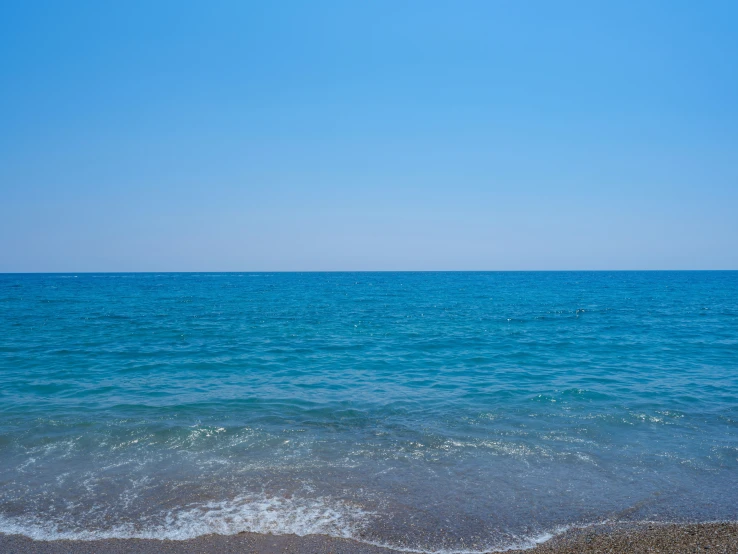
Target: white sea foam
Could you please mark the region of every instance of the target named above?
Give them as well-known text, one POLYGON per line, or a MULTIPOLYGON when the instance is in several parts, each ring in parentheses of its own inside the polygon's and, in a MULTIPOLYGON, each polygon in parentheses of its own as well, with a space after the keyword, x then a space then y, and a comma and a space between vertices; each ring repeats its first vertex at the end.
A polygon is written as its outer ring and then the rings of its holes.
MULTIPOLYGON (((478 554, 532 548, 572 529, 580 529, 618 523, 612 520, 580 525, 576 524, 560 526, 528 536, 510 535, 499 543, 486 545, 482 550, 447 548, 415 548, 362 538, 361 533, 375 514, 349 503, 324 497, 311 498, 275 497, 260 494, 237 497, 229 501, 210 502, 169 512, 155 521, 142 521, 137 524, 117 524, 104 529, 94 530, 70 527, 69 522, 45 520, 38 516, 12 517, 0 515, 0 534, 21 535, 37 540, 73 540, 90 541, 117 538, 187 540, 210 534, 232 535, 244 532, 280 535, 291 534, 302 536, 317 534, 350 539, 363 543, 413 554, 478 554)), ((663 525, 670 522, 648 520, 629 523, 663 525)))
POLYGON ((271 497, 260 495, 240 496, 228 501, 210 502, 169 512, 155 520, 143 521, 137 524, 121 524, 97 530, 75 528, 67 521, 47 521, 37 516, 7 517, 0 515, 0 533, 24 535, 37 540, 93 540, 113 538, 136 538, 185 540, 208 534, 232 535, 242 532, 306 535, 311 534, 321 534, 346 538, 355 537, 372 514, 356 506, 322 497, 309 499, 299 498, 271 497))
POLYGON ((167 533, 174 539, 186 539, 205 534, 214 533, 227 535, 245 531, 260 533, 307 535, 312 534, 321 534, 349 538, 355 535, 360 528, 364 526, 370 514, 357 506, 321 497, 310 499, 258 496, 238 497, 231 501, 223 502, 214 502, 167 515, 166 525, 160 530, 167 533))
POLYGON ((567 529, 561 528, 529 537, 511 537, 502 545, 491 545, 482 550, 410 548, 361 538, 360 534, 374 514, 352 504, 324 497, 307 499, 294 497, 271 497, 260 494, 239 497, 226 501, 210 502, 169 512, 155 521, 142 521, 137 524, 120 524, 97 530, 74 528, 69 522, 45 520, 38 516, 12 517, 0 516, 0 533, 22 535, 37 540, 77 540, 88 541, 117 538, 186 540, 209 534, 232 535, 244 532, 281 535, 290 534, 301 536, 319 534, 348 539, 409 553, 444 554, 480 554, 484 552, 531 548, 567 529))
POLYGON ((387 543, 361 540, 357 541, 410 554, 488 554, 492 552, 504 552, 512 550, 526 550, 534 547, 549 540, 555 536, 568 530, 568 526, 558 528, 551 532, 545 532, 529 537, 512 537, 504 546, 494 545, 487 547, 482 550, 454 549, 442 549, 438 550, 428 549, 417 549, 394 546, 387 543))

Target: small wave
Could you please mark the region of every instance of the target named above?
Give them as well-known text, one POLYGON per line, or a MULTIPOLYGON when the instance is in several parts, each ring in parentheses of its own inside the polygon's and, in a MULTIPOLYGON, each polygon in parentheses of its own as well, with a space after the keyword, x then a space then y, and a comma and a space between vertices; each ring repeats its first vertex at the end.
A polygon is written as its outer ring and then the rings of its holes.
POLYGON ((435 550, 400 547, 385 543, 361 540, 356 541, 372 545, 410 554, 488 554, 492 552, 505 552, 513 550, 525 550, 530 549, 551 539, 557 535, 566 532, 570 526, 561 526, 550 532, 545 532, 529 537, 515 537, 504 546, 497 545, 487 547, 482 550, 454 549, 445 549, 435 550))
MULTIPOLYGON (((449 548, 436 549, 407 547, 361 537, 361 532, 374 514, 344 502, 321 497, 310 499, 258 496, 239 496, 229 501, 212 502, 167 513, 163 520, 154 524, 145 523, 118 525, 99 530, 72 529, 64 522, 45 521, 37 516, 23 517, 7 517, 0 514, 0 534, 25 536, 34 540, 45 541, 65 540, 90 541, 110 539, 189 540, 206 535, 235 535, 245 531, 260 534, 308 536, 316 534, 345 539, 409 554, 479 554, 531 549, 569 531, 621 525, 638 526, 667 525, 685 522, 657 521, 653 520, 623 521, 608 519, 591 523, 562 525, 527 536, 510 535, 501 543, 491 544, 480 550, 449 548)), ((723 519, 703 523, 725 523, 723 519)))
POLYGON ((309 499, 299 498, 271 497, 262 494, 237 497, 231 500, 207 503, 169 512, 153 521, 151 517, 138 523, 118 524, 105 529, 91 530, 74 527, 70 522, 44 520, 36 516, 12 517, 0 516, 0 533, 23 535, 36 540, 95 540, 119 538, 186 540, 209 534, 232 535, 244 532, 267 534, 292 534, 300 536, 320 534, 343 538, 353 538, 363 528, 371 514, 357 506, 323 497, 309 499))
POLYGON ((569 525, 529 536, 508 535, 507 539, 478 550, 451 548, 414 548, 366 538, 364 531, 375 514, 350 503, 325 497, 319 497, 310 499, 293 497, 272 497, 260 494, 239 497, 225 501, 215 501, 171 511, 155 519, 149 518, 136 523, 117 524, 106 528, 93 530, 76 527, 69 521, 44 519, 38 516, 0 516, 0 534, 25 536, 34 540, 47 541, 65 540, 90 541, 113 539, 144 539, 184 541, 207 535, 234 535, 244 532, 279 535, 323 535, 351 540, 400 552, 424 554, 478 554, 532 548, 568 530, 569 525))
POLYGON ((115 539, 189 540, 206 535, 234 535, 244 532, 279 535, 325 535, 408 553, 443 554, 480 554, 485 552, 532 548, 569 528, 565 527, 527 537, 510 536, 501 543, 490 545, 482 550, 472 550, 453 548, 433 549, 402 546, 379 540, 367 539, 364 532, 375 513, 346 502, 325 497, 307 499, 295 497, 275 497, 259 494, 239 497, 225 501, 214 501, 170 511, 156 518, 146 518, 136 523, 118 524, 95 530, 82 528, 69 521, 45 519, 39 516, 0 516, 0 534, 20 535, 41 541, 67 540, 88 541, 115 539))

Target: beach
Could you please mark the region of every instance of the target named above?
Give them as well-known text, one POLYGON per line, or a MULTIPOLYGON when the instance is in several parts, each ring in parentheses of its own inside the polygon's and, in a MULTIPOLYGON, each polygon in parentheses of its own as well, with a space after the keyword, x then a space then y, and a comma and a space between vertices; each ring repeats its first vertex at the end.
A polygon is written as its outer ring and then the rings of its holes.
MULTIPOLYGON (((195 554, 210 552, 226 554, 254 553, 263 554, 392 554, 400 551, 327 536, 263 535, 251 533, 243 533, 232 536, 211 535, 184 541, 132 539, 117 539, 97 541, 36 541, 20 536, 0 535, 0 551, 10 554, 59 554, 71 552, 78 554, 195 554)), ((599 526, 589 528, 572 530, 530 549, 506 551, 521 554, 650 554, 654 553, 673 554, 693 554, 699 552, 714 554, 733 554, 738 551, 738 523, 708 523, 683 525, 599 526)))

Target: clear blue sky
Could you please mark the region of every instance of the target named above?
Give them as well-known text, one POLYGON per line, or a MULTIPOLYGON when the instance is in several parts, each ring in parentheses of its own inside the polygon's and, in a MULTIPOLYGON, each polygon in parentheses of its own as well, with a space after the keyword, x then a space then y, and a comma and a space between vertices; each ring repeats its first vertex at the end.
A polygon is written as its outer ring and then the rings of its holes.
POLYGON ((738 1, 699 1, 479 1, 134 2, 0 1, 0 271, 111 271, 487 269, 738 269, 738 1))

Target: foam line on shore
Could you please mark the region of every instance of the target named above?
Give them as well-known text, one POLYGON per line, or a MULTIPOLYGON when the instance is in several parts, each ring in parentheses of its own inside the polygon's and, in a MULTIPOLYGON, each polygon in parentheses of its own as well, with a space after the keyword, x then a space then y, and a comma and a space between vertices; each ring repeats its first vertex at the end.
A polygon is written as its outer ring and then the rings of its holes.
MULTIPOLYGON (((318 535, 351 540, 359 543, 411 554, 476 554, 531 549, 573 529, 586 529, 624 524, 636 526, 676 524, 676 522, 602 520, 594 523, 561 525, 530 536, 511 536, 503 543, 489 544, 480 550, 419 548, 403 546, 364 538, 361 533, 375 514, 352 504, 329 498, 272 497, 261 494, 237 497, 229 501, 211 502, 169 512, 157 521, 143 519, 137 523, 119 524, 97 530, 73 528, 65 521, 41 520, 38 516, 22 517, 9 517, 0 515, 0 533, 8 535, 21 535, 37 541, 92 541, 114 539, 140 539, 186 541, 209 535, 233 536, 243 532, 265 535, 294 535, 299 537, 318 535)), ((704 523, 728 523, 723 520, 704 523)))

